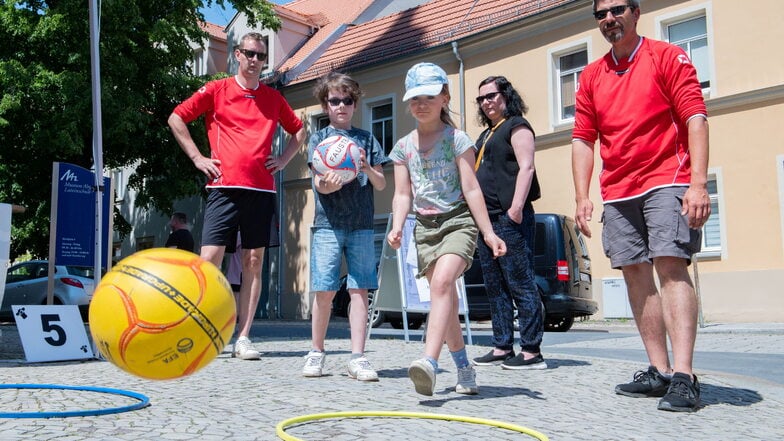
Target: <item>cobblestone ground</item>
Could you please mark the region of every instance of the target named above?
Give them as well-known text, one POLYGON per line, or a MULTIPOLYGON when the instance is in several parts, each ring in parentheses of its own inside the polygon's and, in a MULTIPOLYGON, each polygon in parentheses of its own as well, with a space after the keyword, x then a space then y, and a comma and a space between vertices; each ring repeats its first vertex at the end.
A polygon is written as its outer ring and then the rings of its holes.
MULTIPOLYGON (((614 385, 641 367, 638 363, 560 354, 556 345, 546 353, 549 369, 541 371, 505 371, 497 367, 478 368, 479 396, 465 396, 454 393, 455 369, 446 349, 443 354, 434 397, 416 395, 405 371, 410 361, 420 356, 423 344, 378 336, 369 341, 367 355, 379 373, 380 382, 364 383, 349 379, 345 367, 350 351, 348 339, 328 339, 325 378, 303 378, 299 373, 310 342, 302 338, 268 340, 253 338, 254 346, 264 354, 261 361, 243 361, 231 358, 228 350, 196 375, 172 381, 149 381, 130 376, 104 361, 67 362, 28 364, 7 357, 0 362, 0 383, 80 385, 128 390, 150 397, 150 407, 111 415, 62 418, 22 418, 0 419, 0 439, 73 440, 277 440, 276 425, 284 420, 303 415, 348 411, 397 411, 474 417, 513 424, 541 432, 552 440, 641 440, 664 439, 712 440, 725 439, 764 440, 784 439, 784 386, 748 377, 710 372, 700 372, 703 408, 694 414, 669 413, 656 410, 657 399, 633 399, 613 394, 614 385)), ((412 418, 375 417, 371 418, 327 419, 302 423, 288 428, 286 433, 303 440, 508 440, 535 439, 524 434, 485 425, 412 418)), ((80 391, 0 389, 0 413, 88 410, 131 405, 136 401, 125 397, 80 391)), ((729 350, 782 354, 782 334, 757 333, 715 333, 697 339, 703 350, 729 350)), ((642 349, 638 336, 566 344, 562 346, 591 348, 624 347, 642 349)), ((485 354, 487 346, 468 346, 469 356, 485 354)), ((5 333, 2 338, 5 356, 11 355, 5 333)))

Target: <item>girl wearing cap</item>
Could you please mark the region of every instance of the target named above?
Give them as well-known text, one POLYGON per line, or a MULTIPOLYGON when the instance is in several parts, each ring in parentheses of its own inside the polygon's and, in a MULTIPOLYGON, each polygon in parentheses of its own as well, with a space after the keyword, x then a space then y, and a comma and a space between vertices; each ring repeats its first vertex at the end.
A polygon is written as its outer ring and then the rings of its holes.
POLYGON ((475 371, 468 360, 459 319, 456 281, 472 263, 478 232, 481 231, 485 242, 496 257, 506 254, 506 245, 493 231, 480 188, 473 170, 474 160, 473 144, 466 133, 456 129, 448 110, 450 98, 446 73, 437 65, 430 63, 418 63, 408 71, 405 82, 406 91, 403 100, 409 102, 409 110, 417 122, 417 128, 399 140, 389 155, 394 164, 395 191, 393 201, 393 221, 387 240, 394 250, 400 247, 404 221, 412 206, 416 214, 414 237, 416 243, 419 277, 426 276, 430 287, 431 305, 428 321, 424 357, 412 362, 408 371, 418 393, 430 396, 434 393, 439 356, 445 341, 458 370, 456 393, 478 394, 475 371))

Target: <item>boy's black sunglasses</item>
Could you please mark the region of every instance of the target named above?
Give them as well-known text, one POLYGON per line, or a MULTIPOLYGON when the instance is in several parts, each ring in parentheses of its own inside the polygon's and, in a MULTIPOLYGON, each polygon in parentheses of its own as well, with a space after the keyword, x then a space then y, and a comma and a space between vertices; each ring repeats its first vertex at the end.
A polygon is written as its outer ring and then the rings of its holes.
POLYGON ((347 97, 343 98, 331 98, 327 100, 328 103, 334 107, 338 106, 342 103, 347 106, 350 106, 354 104, 354 99, 351 97, 347 97))

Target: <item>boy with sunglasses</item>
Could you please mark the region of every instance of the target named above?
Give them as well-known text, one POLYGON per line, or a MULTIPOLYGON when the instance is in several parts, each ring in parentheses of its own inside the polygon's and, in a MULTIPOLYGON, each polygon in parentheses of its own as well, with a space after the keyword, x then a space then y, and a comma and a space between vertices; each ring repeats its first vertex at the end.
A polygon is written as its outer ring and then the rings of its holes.
POLYGON ((639 0, 595 0, 594 17, 602 34, 613 48, 604 57, 586 66, 580 77, 577 92, 572 158, 576 203, 575 220, 582 233, 589 237, 593 206, 588 194, 594 163, 594 143, 599 139, 602 164, 600 185, 604 208, 602 216, 604 249, 614 268, 622 270, 635 320, 648 356, 649 367, 636 373, 631 382, 617 385, 615 393, 632 397, 660 397, 658 410, 692 412, 700 407, 700 386, 692 368, 697 319, 697 302, 688 268, 693 255, 701 249, 700 229, 710 216, 710 201, 707 189, 708 141, 707 112, 695 68, 684 51, 675 45, 642 37, 636 32, 641 10, 639 0), (669 359, 667 341, 668 336, 672 347, 673 363, 669 359))
POLYGON ((315 213, 311 236, 310 287, 315 294, 312 306, 312 349, 306 356, 302 374, 306 377, 322 377, 325 364, 324 342, 332 308, 332 302, 340 285, 341 260, 345 256, 348 271, 347 286, 350 297, 349 321, 351 336, 351 356, 347 367, 348 377, 362 381, 378 381, 378 375, 364 355, 368 314, 368 290, 377 288, 376 263, 373 226, 374 210, 374 190, 382 190, 386 184, 382 166, 388 161, 380 145, 370 132, 353 127, 351 123, 358 99, 363 94, 358 83, 344 73, 332 72, 319 80, 313 92, 329 118, 330 124, 310 136, 308 164, 312 164, 314 148, 325 139, 338 135, 350 138, 360 147, 361 157, 360 172, 356 179, 346 183, 341 177, 330 171, 320 177, 313 172, 312 185, 315 202, 315 213))

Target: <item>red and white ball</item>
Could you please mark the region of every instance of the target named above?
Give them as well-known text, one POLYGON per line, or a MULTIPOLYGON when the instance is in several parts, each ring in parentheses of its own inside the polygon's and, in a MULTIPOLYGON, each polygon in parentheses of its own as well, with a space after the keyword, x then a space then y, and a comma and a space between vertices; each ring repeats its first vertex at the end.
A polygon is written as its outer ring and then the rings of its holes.
POLYGON ((337 135, 325 139, 317 145, 313 152, 312 167, 315 173, 320 176, 325 175, 329 170, 337 173, 343 180, 344 184, 349 182, 356 178, 359 172, 360 166, 360 148, 349 138, 343 136, 337 135))

